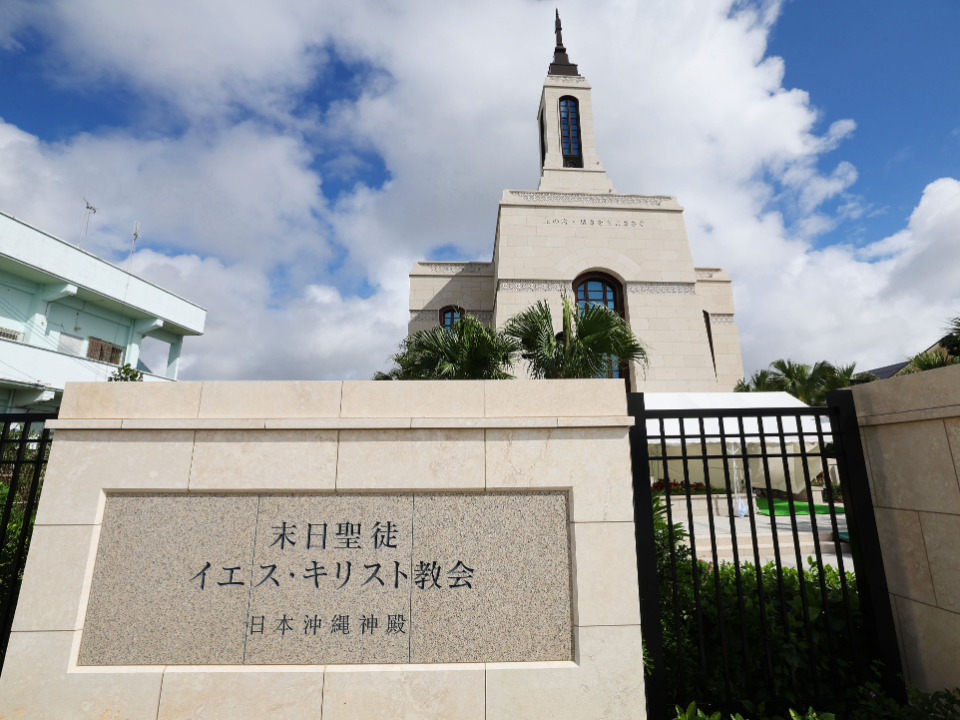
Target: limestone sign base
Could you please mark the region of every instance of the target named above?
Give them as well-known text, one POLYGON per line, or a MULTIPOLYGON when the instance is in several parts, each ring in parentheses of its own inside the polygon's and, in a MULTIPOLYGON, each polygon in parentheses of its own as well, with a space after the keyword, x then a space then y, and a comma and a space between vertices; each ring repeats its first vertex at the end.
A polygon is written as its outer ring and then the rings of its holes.
POLYGON ((622 381, 180 383, 175 385, 105 384, 67 385, 0 687, 0 718, 228 719, 383 718, 645 718, 644 691, 626 404, 622 381))

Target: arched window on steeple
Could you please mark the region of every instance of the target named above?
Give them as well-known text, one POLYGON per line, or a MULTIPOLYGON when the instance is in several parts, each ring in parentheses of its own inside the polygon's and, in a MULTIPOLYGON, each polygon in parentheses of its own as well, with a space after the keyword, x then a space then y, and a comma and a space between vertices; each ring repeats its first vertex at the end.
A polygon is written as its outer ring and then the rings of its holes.
POLYGON ((583 168, 583 159, 581 139, 580 116, 577 98, 569 96, 560 97, 560 109, 561 143, 564 167, 583 168))

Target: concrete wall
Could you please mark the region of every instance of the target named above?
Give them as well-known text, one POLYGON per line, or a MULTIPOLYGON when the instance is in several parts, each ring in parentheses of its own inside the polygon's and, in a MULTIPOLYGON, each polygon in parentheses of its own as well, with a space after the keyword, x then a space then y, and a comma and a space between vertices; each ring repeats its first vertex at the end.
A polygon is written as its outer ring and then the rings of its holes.
POLYGON ((862 435, 883 558, 905 674, 908 682, 928 692, 960 686, 960 367, 952 367, 866 384, 853 390, 862 435))
MULTIPOLYGON (((0 688, 0 718, 86 720, 93 718, 247 720, 450 718, 476 720, 531 718, 599 718, 641 720, 646 717, 628 433, 630 425, 622 382, 608 380, 559 381, 112 383, 75 384, 67 387, 54 441, 0 688), (107 493, 117 492, 245 493, 258 492, 341 493, 415 491, 532 491, 547 489, 568 491, 574 661, 411 664, 84 666, 77 663, 107 493)), ((505 607, 504 612, 536 612, 536 608, 505 607)))

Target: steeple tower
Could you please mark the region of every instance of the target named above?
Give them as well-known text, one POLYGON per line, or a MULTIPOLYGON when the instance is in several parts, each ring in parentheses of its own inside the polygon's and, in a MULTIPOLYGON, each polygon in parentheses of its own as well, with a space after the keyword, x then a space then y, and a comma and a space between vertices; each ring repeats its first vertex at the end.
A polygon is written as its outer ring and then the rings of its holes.
POLYGON ((566 49, 563 44, 561 21, 557 10, 555 22, 556 45, 544 84, 538 116, 540 139, 541 177, 538 190, 579 191, 609 193, 614 191, 596 152, 592 116, 591 87, 585 78, 579 74, 577 65, 570 62, 566 49))

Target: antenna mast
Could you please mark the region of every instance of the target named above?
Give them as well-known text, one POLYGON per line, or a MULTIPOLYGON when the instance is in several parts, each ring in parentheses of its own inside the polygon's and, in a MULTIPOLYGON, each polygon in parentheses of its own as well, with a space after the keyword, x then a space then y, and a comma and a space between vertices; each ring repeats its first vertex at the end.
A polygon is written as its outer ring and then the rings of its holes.
POLYGON ((78 249, 79 247, 84 234, 85 229, 88 230, 88 219, 90 214, 96 214, 98 208, 94 207, 85 197, 83 199, 86 204, 86 208, 83 222, 81 228, 80 235, 78 239, 78 249))

